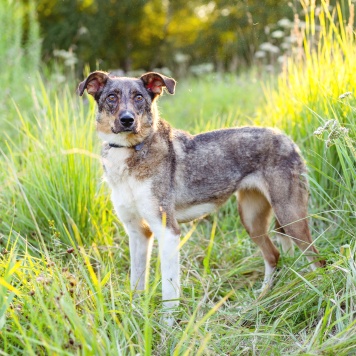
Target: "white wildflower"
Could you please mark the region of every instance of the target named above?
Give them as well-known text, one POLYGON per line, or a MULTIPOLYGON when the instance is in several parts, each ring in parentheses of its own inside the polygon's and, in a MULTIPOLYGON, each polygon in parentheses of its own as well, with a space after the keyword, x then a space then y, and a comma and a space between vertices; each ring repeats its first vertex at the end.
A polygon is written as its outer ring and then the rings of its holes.
POLYGON ((174 57, 175 61, 178 63, 183 63, 187 62, 190 58, 190 56, 186 54, 180 53, 176 53, 174 57))
POLYGON ((292 23, 289 19, 285 18, 283 18, 277 22, 278 26, 285 28, 289 28, 292 27, 293 24, 292 23))
POLYGON ((285 63, 286 59, 286 56, 285 55, 281 55, 283 56, 279 56, 277 59, 277 62, 281 64, 285 63))
POLYGON ((264 51, 277 54, 278 53, 280 52, 280 49, 272 44, 268 42, 265 42, 261 44, 259 48, 260 48, 261 51, 264 51))
POLYGON ((230 13, 230 9, 226 8, 225 8, 221 10, 221 15, 224 16, 228 16, 230 13))
POLYGON ((260 50, 256 52, 254 56, 255 56, 255 58, 259 59, 267 57, 266 56, 266 52, 261 50, 260 50))
POLYGON ((296 36, 289 36, 285 37, 285 42, 294 43, 298 42, 297 41, 297 40, 296 36))
POLYGON ((285 34, 284 33, 284 32, 280 30, 275 30, 277 31, 272 32, 271 36, 274 38, 278 39, 283 38, 285 34))
POLYGON ((344 98, 349 96, 352 95, 352 92, 348 92, 341 94, 339 97, 339 99, 344 99, 344 98))

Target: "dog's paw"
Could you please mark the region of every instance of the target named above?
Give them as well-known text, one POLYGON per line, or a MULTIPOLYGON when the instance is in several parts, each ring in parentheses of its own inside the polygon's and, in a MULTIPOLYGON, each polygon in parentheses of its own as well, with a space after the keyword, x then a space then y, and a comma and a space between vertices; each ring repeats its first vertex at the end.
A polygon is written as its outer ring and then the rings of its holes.
POLYGON ((162 312, 161 319, 161 323, 162 325, 170 327, 170 328, 175 327, 179 325, 179 319, 177 319, 177 314, 176 316, 177 309, 170 309, 168 310, 163 310, 162 312))
POLYGON ((173 327, 176 323, 176 321, 172 314, 168 313, 166 314, 164 314, 161 319, 162 324, 169 327, 173 327))
POLYGON ((258 299, 260 299, 264 297, 272 288, 274 283, 274 278, 277 270, 275 267, 272 272, 271 270, 270 273, 266 274, 263 281, 261 288, 255 291, 255 294, 258 295, 258 299))
POLYGON ((260 289, 256 290, 255 294, 258 295, 258 299, 260 299, 264 297, 272 288, 273 284, 273 278, 269 278, 271 279, 268 281, 264 281, 260 289))

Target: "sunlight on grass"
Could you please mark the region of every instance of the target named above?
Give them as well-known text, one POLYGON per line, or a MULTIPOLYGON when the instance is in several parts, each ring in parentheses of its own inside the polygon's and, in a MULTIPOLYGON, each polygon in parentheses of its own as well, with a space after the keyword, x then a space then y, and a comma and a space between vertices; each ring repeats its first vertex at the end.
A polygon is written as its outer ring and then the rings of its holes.
POLYGON ((75 84, 71 82, 58 86, 39 76, 25 90, 30 96, 6 104, 11 107, 5 120, 8 128, 1 140, 0 165, 0 354, 117 355, 293 355, 301 354, 350 355, 354 353, 356 340, 355 306, 356 288, 355 242, 356 200, 355 142, 356 84, 356 52, 353 32, 338 6, 331 13, 324 2, 323 9, 317 17, 313 8, 309 9, 303 39, 306 50, 303 59, 290 58, 275 84, 252 71, 239 77, 213 75, 204 79, 189 79, 178 84, 176 97, 164 96, 160 106, 162 116, 176 126, 195 133, 220 127, 251 124, 279 127, 299 144, 308 164, 311 190, 310 207, 310 225, 316 245, 328 261, 326 269, 310 272, 305 257, 298 252, 292 257, 282 255, 274 288, 262 298, 256 293, 263 279, 263 259, 239 223, 235 197, 231 199, 220 211, 208 218, 182 226, 182 297, 175 328, 168 329, 161 321, 160 280, 156 245, 154 249, 149 286, 145 292, 135 297, 129 286, 129 259, 128 242, 122 227, 114 215, 107 188, 101 181, 100 145, 94 131, 94 101, 79 101, 75 96, 75 84), (315 27, 320 25, 318 42, 315 27))

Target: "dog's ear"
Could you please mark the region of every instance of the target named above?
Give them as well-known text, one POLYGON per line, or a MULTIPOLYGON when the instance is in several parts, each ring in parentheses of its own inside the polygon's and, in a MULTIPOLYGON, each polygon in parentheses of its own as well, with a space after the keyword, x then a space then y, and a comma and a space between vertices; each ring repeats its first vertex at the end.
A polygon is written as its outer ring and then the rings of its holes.
POLYGON ((174 94, 175 90, 176 81, 174 79, 155 72, 148 72, 150 73, 143 74, 140 78, 143 82, 147 90, 152 93, 156 96, 162 94, 163 88, 167 89, 168 93, 173 94, 174 94))
POLYGON ((97 93, 104 87, 106 83, 108 78, 108 74, 106 72, 100 71, 97 71, 90 73, 88 77, 84 81, 80 83, 78 87, 77 92, 80 96, 82 96, 86 88, 89 94, 95 97, 96 93, 97 93))

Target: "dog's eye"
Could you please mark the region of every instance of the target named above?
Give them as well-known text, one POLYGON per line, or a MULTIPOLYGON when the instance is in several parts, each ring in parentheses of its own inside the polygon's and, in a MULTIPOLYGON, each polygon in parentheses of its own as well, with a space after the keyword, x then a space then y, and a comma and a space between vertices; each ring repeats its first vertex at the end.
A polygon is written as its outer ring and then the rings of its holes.
POLYGON ((139 94, 137 96, 136 94, 135 100, 138 101, 142 101, 143 100, 143 96, 139 94))
POLYGON ((107 97, 107 101, 111 103, 115 102, 117 98, 115 95, 112 94, 107 97))

